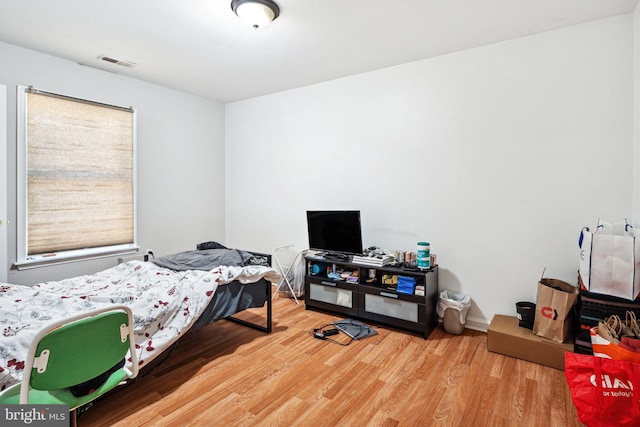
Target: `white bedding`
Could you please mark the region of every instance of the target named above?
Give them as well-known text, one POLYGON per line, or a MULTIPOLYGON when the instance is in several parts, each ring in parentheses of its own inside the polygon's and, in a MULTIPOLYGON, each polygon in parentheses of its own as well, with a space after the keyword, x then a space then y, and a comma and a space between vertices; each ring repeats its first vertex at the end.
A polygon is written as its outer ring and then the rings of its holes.
POLYGON ((20 381, 29 345, 37 333, 48 324, 84 311, 88 311, 110 305, 121 304, 129 306, 134 314, 137 356, 141 367, 147 364, 185 333, 209 303, 218 286, 237 279, 243 283, 251 283, 263 278, 273 282, 279 279, 278 273, 269 267, 256 266, 236 267, 219 267, 210 271, 173 271, 148 262, 131 261, 92 275, 87 275, 55 282, 47 282, 32 286, 28 286, 0 283, 0 390, 20 381))

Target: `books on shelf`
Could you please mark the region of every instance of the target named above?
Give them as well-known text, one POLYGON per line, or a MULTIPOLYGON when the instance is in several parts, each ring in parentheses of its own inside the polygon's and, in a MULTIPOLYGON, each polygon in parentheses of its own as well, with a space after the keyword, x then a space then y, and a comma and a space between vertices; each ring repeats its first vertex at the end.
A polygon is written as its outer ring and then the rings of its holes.
POLYGON ((352 262, 356 264, 360 264, 370 266, 380 267, 385 266, 391 264, 395 262, 395 258, 393 255, 383 254, 385 255, 364 256, 354 255, 352 261, 352 262))

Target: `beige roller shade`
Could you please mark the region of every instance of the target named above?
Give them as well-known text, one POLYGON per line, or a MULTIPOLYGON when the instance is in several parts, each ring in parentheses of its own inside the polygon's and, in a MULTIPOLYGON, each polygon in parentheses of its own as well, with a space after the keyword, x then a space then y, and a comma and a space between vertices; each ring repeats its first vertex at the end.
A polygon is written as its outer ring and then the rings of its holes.
POLYGON ((28 255, 33 255, 79 249, 134 243, 134 116, 132 111, 40 93, 27 93, 27 249, 28 255))

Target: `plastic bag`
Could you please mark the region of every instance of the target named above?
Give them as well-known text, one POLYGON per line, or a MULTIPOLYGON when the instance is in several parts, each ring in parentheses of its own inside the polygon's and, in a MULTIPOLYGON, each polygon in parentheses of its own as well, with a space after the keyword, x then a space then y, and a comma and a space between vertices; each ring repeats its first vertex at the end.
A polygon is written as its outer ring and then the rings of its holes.
POLYGON ((626 220, 615 223, 609 223, 599 220, 596 230, 592 233, 587 226, 582 229, 579 239, 580 256, 579 271, 579 280, 582 288, 589 291, 618 297, 633 301, 640 293, 640 231, 627 224, 626 220))
MULTIPOLYGON (((287 277, 290 284, 297 299, 304 295, 304 288, 305 266, 302 259, 298 259, 296 263, 292 265, 288 272, 287 277)), ((285 285, 280 288, 279 292, 283 293, 285 295, 292 297, 292 291, 285 285)))
POLYGON ((436 312, 440 318, 444 318, 444 313, 447 308, 452 308, 459 311, 460 321, 461 324, 465 324, 466 320, 466 315, 471 306, 471 298, 463 293, 446 290, 440 293, 439 301, 436 308, 436 312))
POLYGON ((637 395, 640 391, 640 365, 632 362, 602 358, 569 352, 565 352, 565 374, 573 402, 576 408, 579 420, 591 427, 633 426, 637 426, 640 418, 640 400, 637 395))

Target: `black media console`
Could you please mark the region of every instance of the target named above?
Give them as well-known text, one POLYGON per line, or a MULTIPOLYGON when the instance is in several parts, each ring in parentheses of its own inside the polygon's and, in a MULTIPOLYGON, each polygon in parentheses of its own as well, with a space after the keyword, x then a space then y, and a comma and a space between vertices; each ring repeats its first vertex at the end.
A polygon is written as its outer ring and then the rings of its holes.
POLYGON ((305 256, 306 265, 304 298, 306 309, 326 311, 352 318, 370 321, 417 333, 427 338, 437 324, 436 306, 438 298, 438 267, 435 266, 428 270, 418 270, 389 266, 372 266, 354 263, 351 257, 344 259, 326 258, 314 255, 305 256), (409 294, 402 285, 397 285, 394 281, 401 283, 415 283, 415 290, 409 294))

